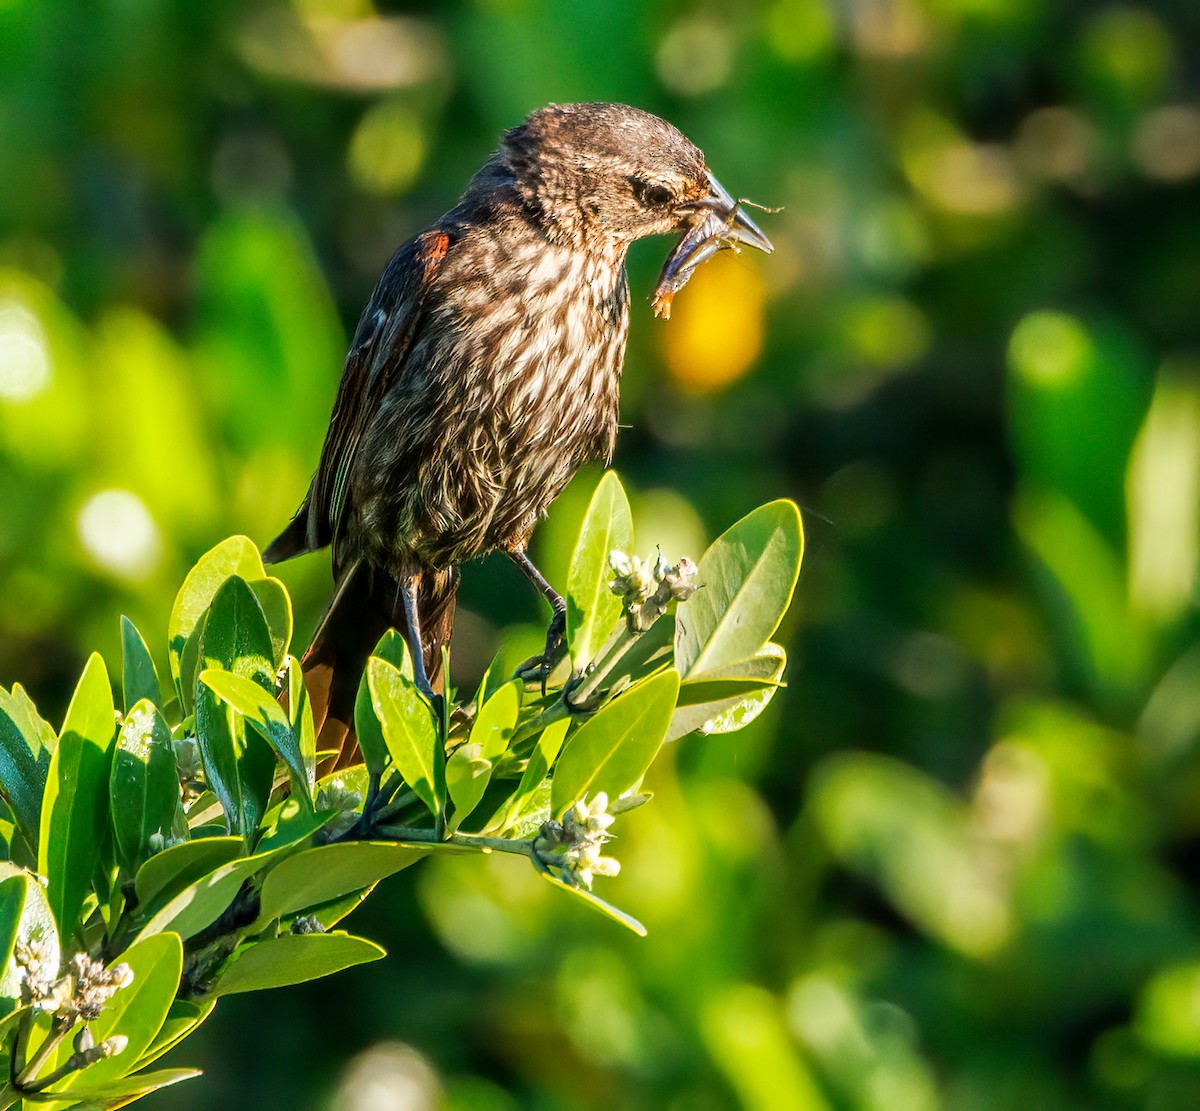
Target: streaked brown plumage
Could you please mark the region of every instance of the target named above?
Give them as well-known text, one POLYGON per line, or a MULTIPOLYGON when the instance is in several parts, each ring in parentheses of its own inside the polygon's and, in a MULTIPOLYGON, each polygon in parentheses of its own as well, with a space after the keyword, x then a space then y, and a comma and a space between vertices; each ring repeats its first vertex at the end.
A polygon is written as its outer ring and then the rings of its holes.
POLYGON ((325 748, 350 749, 354 693, 365 657, 388 625, 406 629, 426 691, 441 685, 441 647, 452 633, 456 566, 494 549, 509 552, 557 611, 546 646, 548 657, 561 647, 562 601, 523 555, 533 528, 582 462, 611 459, 615 441, 629 299, 624 263, 629 244, 642 236, 685 231, 720 208, 728 239, 770 246, 708 173, 702 152, 671 125, 638 109, 612 104, 549 105, 509 132, 453 210, 395 252, 360 319, 342 377, 321 459, 307 496, 292 522, 264 553, 272 563, 331 544, 337 590, 304 662, 325 748))

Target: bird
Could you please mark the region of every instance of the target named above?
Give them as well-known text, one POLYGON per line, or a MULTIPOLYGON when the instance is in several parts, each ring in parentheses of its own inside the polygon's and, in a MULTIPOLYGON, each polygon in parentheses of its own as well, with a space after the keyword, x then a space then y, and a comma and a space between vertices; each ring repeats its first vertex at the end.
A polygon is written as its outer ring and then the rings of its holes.
POLYGON ((389 626, 401 630, 411 651, 415 684, 436 708, 446 688, 441 652, 452 636, 459 567, 491 551, 504 551, 553 609, 540 662, 543 677, 564 655, 566 602, 531 561, 527 549, 534 527, 583 463, 612 461, 618 426, 619 390, 629 322, 628 247, 644 237, 685 233, 663 274, 654 309, 666 305, 694 266, 718 246, 748 245, 769 252, 772 244, 709 170, 703 152, 670 123, 641 109, 613 102, 545 105, 507 132, 451 210, 394 251, 360 317, 344 365, 320 459, 305 498, 289 524, 263 552, 271 564, 331 546, 335 590, 302 662, 321 751, 337 751, 339 768, 355 755, 354 706, 361 674, 371 651, 389 626))

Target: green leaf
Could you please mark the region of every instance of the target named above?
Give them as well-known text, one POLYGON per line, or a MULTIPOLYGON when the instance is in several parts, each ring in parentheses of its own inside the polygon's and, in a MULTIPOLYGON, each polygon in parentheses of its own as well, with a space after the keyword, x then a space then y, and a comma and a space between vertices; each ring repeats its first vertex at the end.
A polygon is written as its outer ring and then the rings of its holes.
MULTIPOLYGON (((243 721, 207 685, 198 683, 195 694, 197 739, 208 785, 224 809, 229 831, 249 838, 261 819, 270 793, 276 760, 273 748, 255 730, 247 730, 243 721)), ((201 669, 220 669, 253 681, 269 694, 274 688, 273 650, 266 620, 254 594, 240 577, 228 577, 213 599, 200 644, 201 669)))
POLYGON ((541 861, 534 857, 534 865, 540 875, 554 886, 571 894, 583 901, 588 907, 600 913, 642 937, 647 936, 647 930, 641 922, 603 900, 585 888, 568 883, 557 876, 541 861))
POLYGON ((447 760, 445 774, 449 796, 454 805, 454 813, 448 827, 451 831, 457 830, 462 823, 474 810, 482 799, 490 781, 493 768, 492 761, 482 756, 482 745, 473 742, 459 746, 447 760))
POLYGON ((246 880, 268 865, 277 854, 286 850, 276 850, 238 859, 219 867, 186 887, 162 906, 143 927, 138 935, 139 941, 169 930, 186 940, 215 921, 231 903, 246 880))
POLYGON ((760 507, 735 524, 713 543, 699 562, 697 579, 702 588, 678 607, 676 618, 675 666, 683 677, 714 670, 725 664, 759 654, 787 612, 797 580, 803 551, 803 534, 799 511, 792 501, 779 500, 760 507))
POLYGON ((146 699, 159 706, 162 700, 157 673, 153 659, 144 640, 134 624, 126 617, 122 615, 121 622, 123 672, 123 705, 127 713, 139 701, 146 699))
POLYGON ((38 757, 44 751, 47 764, 50 755, 57 746, 57 736, 52 726, 39 715, 33 702, 20 684, 16 682, 8 693, 0 686, 0 708, 18 728, 32 752, 38 757))
POLYGON ((715 671, 695 674, 681 684, 677 705, 667 736, 670 742, 696 730, 704 734, 732 732, 743 728, 756 718, 769 703, 780 686, 786 663, 786 652, 780 645, 768 644, 761 653, 746 660, 726 664, 715 671))
MULTIPOLYGON (((504 810, 501 820, 489 828, 523 830, 524 822, 531 812, 531 803, 544 782, 572 723, 569 717, 550 724, 542 732, 528 761, 519 784, 504 810)), ((537 801, 536 809, 549 806, 549 794, 543 791, 546 797, 537 801)))
POLYGON ((189 572, 174 602, 168 625, 169 649, 172 673, 182 700, 186 691, 190 695, 191 677, 181 670, 181 659, 187 639, 195 632, 200 621, 221 587, 230 576, 236 575, 249 582, 265 578, 265 570, 257 547, 246 536, 236 536, 227 539, 206 553, 189 572))
MULTIPOLYGON (((112 1111, 159 1090, 202 1075, 201 1069, 175 1068, 139 1074, 101 1085, 82 1084, 71 1090, 72 1101, 69 1105, 71 1111, 112 1111)), ((90 1079, 92 1072, 90 1068, 79 1075, 90 1079)))
POLYGON ((172 1003, 162 1026, 149 1047, 137 1063, 138 1068, 143 1068, 157 1060, 191 1034, 209 1017, 215 1006, 215 1000, 210 997, 199 1000, 177 999, 172 1003))
POLYGON ((310 803, 315 779, 315 751, 306 759, 287 713, 275 698, 259 684, 232 672, 207 668, 200 673, 199 680, 235 711, 263 737, 283 760, 289 772, 296 796, 310 803))
POLYGON ((150 858, 138 871, 135 880, 135 888, 139 903, 144 907, 164 895, 172 895, 240 856, 245 851, 245 844, 240 837, 205 837, 174 845, 150 858))
MULTIPOLYGON (((377 774, 382 772, 390 759, 380 723, 373 704, 368 682, 368 669, 364 669, 357 693, 355 708, 355 731, 367 768, 377 774)), ((413 667, 411 657, 403 637, 394 630, 388 629, 378 643, 372 656, 393 664, 409 680, 413 680, 413 667)))
MULTIPOLYGON (((25 912, 30 882, 38 882, 24 873, 11 873, 0 877, 0 970, 8 970, 25 912)), ((19 994, 19 986, 14 982, 10 988, 19 994)))
POLYGON ((287 935, 274 939, 250 943, 235 953, 214 986, 214 995, 219 996, 291 985, 323 977, 360 964, 378 960, 387 954, 383 949, 372 942, 340 932, 320 934, 287 935))
POLYGON ((273 648, 272 660, 276 673, 282 668, 287 659, 293 633, 294 623, 291 599, 283 582, 277 578, 269 577, 248 583, 260 605, 268 624, 273 648))
MULTIPOLYGON (((0 880, 18 879, 24 886, 24 900, 16 936, 16 940, 52 955, 60 953, 59 934, 45 890, 39 880, 34 875, 7 862, 0 862, 0 880)), ((21 977, 13 963, 5 963, 0 976, 0 998, 7 1000, 19 1000, 21 995, 21 977)), ((58 976, 61 957, 47 961, 47 975, 52 979, 58 976)))
MULTIPOLYGON (((181 939, 174 933, 165 933, 137 941, 119 956, 119 962, 127 964, 133 974, 132 982, 112 995, 99 1014, 89 1025, 97 1044, 114 1035, 122 1035, 129 1040, 123 1052, 90 1065, 87 1069, 70 1074, 59 1084, 54 1086, 54 1092, 71 1092, 74 1101, 77 1088, 102 1093, 104 1084, 119 1080, 138 1066, 139 1060, 152 1044, 167 1016, 179 985, 183 967, 183 949, 181 939)), ((70 1056, 73 1050, 68 1043, 60 1049, 60 1063, 70 1056)), ((73 1106, 65 1101, 54 1106, 62 1107, 73 1106)))
POLYGON ((40 719, 18 686, 11 695, 0 687, 0 789, 21 834, 32 853, 36 853, 39 840, 41 809, 52 748, 44 744, 44 734, 39 725, 40 719))
POLYGON ((51 760, 41 809, 38 872, 46 878, 49 901, 54 917, 65 935, 74 932, 98 862, 108 823, 108 779, 110 754, 116 731, 114 702, 107 672, 99 654, 91 655, 69 705, 57 749, 51 760))
POLYGON ((428 851, 387 842, 341 842, 315 847, 295 854, 282 861, 268 873, 262 884, 259 923, 263 925, 273 920, 305 912, 367 887, 411 865, 426 855, 428 851))
POLYGON ((131 872, 152 854, 151 840, 156 834, 165 841, 170 836, 180 801, 180 787, 170 731, 154 703, 147 697, 134 705, 123 722, 113 755, 109 780, 109 792, 113 829, 120 858, 131 872))
POLYGON ((517 681, 511 681, 498 689, 481 707, 472 726, 469 738, 471 743, 478 744, 483 758, 494 761, 505 753, 517 722, 521 699, 521 684, 517 681))
POLYGON ((627 497, 616 474, 610 471, 601 478, 591 499, 572 558, 568 576, 567 605, 567 635, 572 654, 579 666, 595 657, 621 614, 621 600, 608 589, 611 576, 609 557, 613 550, 629 551, 633 543, 632 517, 627 497))
POLYGON ((313 712, 306 685, 301 661, 290 654, 287 658, 289 693, 288 715, 292 730, 297 739, 308 792, 310 798, 315 788, 316 750, 316 734, 313 712))
POLYGON ((445 757, 439 733, 429 706, 414 684, 393 665, 379 658, 370 658, 367 672, 372 704, 381 725, 386 746, 394 765, 404 780, 436 817, 441 818, 445 804, 445 757))
POLYGON ((576 800, 604 791, 614 799, 638 783, 649 767, 664 740, 679 690, 679 675, 673 670, 669 670, 637 685, 601 709, 571 737, 559 758, 552 781, 551 810, 558 817, 576 800))

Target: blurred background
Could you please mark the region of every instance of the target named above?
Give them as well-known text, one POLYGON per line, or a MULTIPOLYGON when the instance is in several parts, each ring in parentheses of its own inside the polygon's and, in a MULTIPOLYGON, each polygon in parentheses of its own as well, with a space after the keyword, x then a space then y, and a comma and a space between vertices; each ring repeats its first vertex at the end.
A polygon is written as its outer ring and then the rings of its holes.
MULTIPOLYGON (((601 892, 648 923, 642 941, 565 900, 518 861, 432 860, 385 883, 352 924, 390 949, 389 960, 310 987, 227 1001, 172 1062, 203 1065, 206 1078, 152 1098, 159 1108, 253 1107, 381 1111, 633 1108, 675 1111, 997 1111, 1069 1108, 1195 1109, 1200 1102, 1200 627, 1196 612, 1200 474, 1200 5, 1047 0, 774 0, 758 3, 506 0, 398 5, 362 1, 0 0, 0 682, 21 681, 56 721, 89 649, 118 659, 118 613, 133 616, 162 658, 169 603, 190 562, 230 532, 267 542, 297 506, 317 457, 349 332, 391 250, 450 206, 504 129, 547 100, 620 99, 665 115, 698 142, 729 189, 785 210, 761 219, 778 248, 770 258, 721 256, 680 293, 671 323, 653 320, 646 301, 669 243, 639 243, 631 259, 633 311, 617 466, 633 492, 641 551, 696 556, 716 533, 759 502, 790 495, 805 508, 809 552, 784 637, 792 654, 789 687, 746 734, 679 742, 653 772, 654 803, 621 821, 622 874, 601 892)), ((545 614, 504 560, 466 570, 454 676, 467 687, 510 629, 536 641, 545 614)), ((566 492, 535 542, 559 583, 594 472, 566 492)), ((306 637, 328 593, 328 563, 316 557, 283 568, 306 637)))

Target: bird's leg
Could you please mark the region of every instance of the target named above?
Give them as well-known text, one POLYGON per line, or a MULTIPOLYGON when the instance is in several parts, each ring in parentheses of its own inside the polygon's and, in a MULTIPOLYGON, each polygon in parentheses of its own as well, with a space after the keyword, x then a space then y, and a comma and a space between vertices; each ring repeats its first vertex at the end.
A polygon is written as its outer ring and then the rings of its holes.
POLYGON ((508 552, 509 556, 526 577, 551 605, 554 611, 548 628, 542 660, 542 683, 544 692, 546 678, 566 652, 565 632, 566 628, 566 603, 563 597, 555 590, 529 558, 524 549, 515 549, 508 552))
POLYGON ((415 684, 430 702, 440 722, 442 715, 442 697, 434 692, 429 680, 425 664, 417 597, 417 580, 414 576, 405 579, 401 585, 403 607, 408 634, 408 642, 412 659, 415 684))

